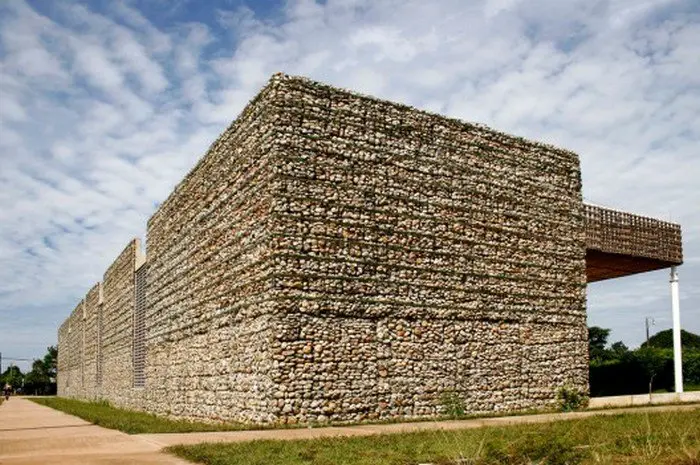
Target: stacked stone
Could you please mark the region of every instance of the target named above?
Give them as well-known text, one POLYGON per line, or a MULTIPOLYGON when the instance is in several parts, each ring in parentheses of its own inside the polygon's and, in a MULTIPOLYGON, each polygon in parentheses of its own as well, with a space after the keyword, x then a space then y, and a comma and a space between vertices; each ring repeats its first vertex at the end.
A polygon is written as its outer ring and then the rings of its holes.
POLYGON ((275 98, 276 85, 271 84, 247 107, 238 119, 210 148, 207 154, 161 206, 148 223, 147 320, 147 344, 146 383, 149 410, 180 417, 203 419, 234 419, 253 422, 271 421, 272 417, 268 404, 272 385, 268 374, 272 361, 268 348, 271 337, 270 316, 273 304, 270 293, 271 271, 269 225, 272 201, 271 184, 275 121, 268 102, 275 98))
POLYGON ((58 354, 57 359, 57 395, 62 396, 68 396, 69 361, 70 353, 71 353, 68 348, 68 336, 69 318, 67 318, 60 326, 58 330, 57 339, 58 354))
MULTIPOLYGON (((104 375, 97 394, 117 404, 184 418, 270 422, 350 421, 403 416, 428 416, 445 412, 444 394, 455 396, 468 413, 506 411, 549 406, 564 384, 587 391, 587 339, 585 319, 585 245, 578 159, 575 154, 454 120, 343 91, 303 79, 276 75, 168 198, 148 223, 146 387, 132 388, 134 280, 138 243, 133 241, 104 275, 101 346, 97 348, 104 375)), ((72 352, 79 347, 64 323, 59 332, 59 344, 72 352)), ((69 378, 75 364, 61 356, 59 361, 69 378)), ((95 330, 87 323, 85 336, 92 338, 95 330)))
POLYGON ((101 284, 98 283, 88 292, 84 300, 83 338, 84 344, 82 363, 83 376, 82 374, 83 397, 91 399, 99 397, 97 373, 98 363, 98 345, 99 335, 98 320, 101 309, 101 284))
POLYGON ((425 416, 444 412, 441 395, 454 392, 469 413, 526 409, 552 405, 558 388, 566 384, 587 392, 587 343, 585 305, 585 247, 578 157, 573 153, 406 107, 346 92, 303 79, 279 77, 281 90, 278 98, 277 189, 274 213, 275 287, 278 316, 273 354, 277 363, 273 378, 278 387, 275 415, 280 421, 358 420, 402 416, 425 416))
POLYGON ((681 233, 680 225, 651 218, 591 205, 585 205, 586 229, 586 243, 587 249, 610 253, 657 259, 671 264, 680 265, 683 261, 681 233))
POLYGON ((140 247, 138 239, 134 239, 130 242, 104 274, 102 285, 103 301, 101 308, 102 312, 102 327, 100 333, 101 346, 100 351, 100 359, 102 374, 98 389, 99 396, 109 400, 117 405, 132 405, 133 403, 127 395, 131 390, 133 382, 132 377, 132 351, 133 329, 134 293, 134 276, 136 259, 140 247))
POLYGON ((83 301, 81 301, 75 308, 67 320, 64 331, 64 338, 65 356, 62 360, 62 363, 65 359, 64 391, 64 395, 71 397, 83 397, 83 371, 82 373, 83 363, 82 361, 83 355, 83 301))

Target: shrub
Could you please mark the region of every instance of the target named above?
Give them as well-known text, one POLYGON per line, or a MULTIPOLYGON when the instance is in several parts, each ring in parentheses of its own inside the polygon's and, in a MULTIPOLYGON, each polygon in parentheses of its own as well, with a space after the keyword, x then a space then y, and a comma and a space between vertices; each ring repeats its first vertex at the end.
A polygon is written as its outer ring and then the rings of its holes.
POLYGON ((700 384, 700 350, 688 350, 683 353, 683 372, 684 382, 695 385, 700 384))
MULTIPOLYGON (((663 389, 670 391, 674 390, 674 378, 673 351, 669 349, 658 349, 645 347, 629 353, 620 359, 606 361, 601 363, 592 363, 589 372, 591 396, 602 396, 649 393, 649 381, 652 380, 652 390, 663 389)), ((686 384, 700 384, 700 350, 683 350, 683 377, 686 384)))
POLYGON ((443 408, 445 414, 452 417, 460 417, 465 415, 466 408, 463 400, 459 396, 457 392, 453 389, 447 389, 441 393, 440 398, 440 402, 443 408))
POLYGON ((567 385, 562 387, 558 391, 557 396, 561 410, 565 412, 574 411, 587 407, 589 398, 577 389, 571 386, 567 385))

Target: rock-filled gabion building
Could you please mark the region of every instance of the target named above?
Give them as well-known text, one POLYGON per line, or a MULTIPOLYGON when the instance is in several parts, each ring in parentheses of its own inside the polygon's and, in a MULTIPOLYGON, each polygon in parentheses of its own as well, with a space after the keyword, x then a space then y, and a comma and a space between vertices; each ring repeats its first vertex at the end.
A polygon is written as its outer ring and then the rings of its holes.
POLYGON ((146 253, 134 239, 59 328, 58 395, 107 400, 117 405, 189 419, 287 423, 432 416, 445 412, 446 400, 459 403, 469 413, 521 410, 550 406, 562 385, 588 391, 588 364, 585 295, 588 282, 681 264, 680 226, 582 204, 579 157, 571 152, 405 106, 351 93, 305 79, 278 74, 260 92, 148 221, 146 253))

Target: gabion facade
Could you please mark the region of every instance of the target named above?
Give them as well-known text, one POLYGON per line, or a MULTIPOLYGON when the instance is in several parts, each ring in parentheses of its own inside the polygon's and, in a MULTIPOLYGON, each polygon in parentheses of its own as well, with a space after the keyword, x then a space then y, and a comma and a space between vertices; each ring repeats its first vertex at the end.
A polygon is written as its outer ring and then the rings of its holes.
POLYGON ((682 250, 681 231, 680 225, 673 223, 620 211, 591 205, 584 205, 586 220, 586 243, 587 249, 609 253, 622 254, 659 260, 671 264, 681 264, 683 260, 682 250))
POLYGON ((276 74, 153 215, 148 224, 146 263, 140 258, 137 240, 131 243, 59 330, 59 395, 83 398, 105 398, 118 405, 184 418, 259 423, 338 422, 399 417, 428 417, 444 413, 448 403, 458 402, 468 413, 503 412, 552 406, 562 385, 588 392, 588 367, 585 301, 586 273, 586 228, 578 157, 571 152, 299 78, 276 74), (134 315, 145 329, 144 341, 135 340, 134 315), (135 313, 138 294, 145 291, 145 314, 135 313), (136 278, 137 270, 145 270, 145 280, 136 278), (146 349, 143 365, 137 347, 146 349))

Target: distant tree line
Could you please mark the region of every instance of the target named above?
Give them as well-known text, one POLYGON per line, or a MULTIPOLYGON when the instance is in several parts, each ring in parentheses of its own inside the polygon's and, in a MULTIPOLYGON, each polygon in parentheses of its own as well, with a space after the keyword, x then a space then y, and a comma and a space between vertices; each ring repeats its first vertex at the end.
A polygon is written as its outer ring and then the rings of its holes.
MULTIPOLYGON (((608 345, 610 330, 594 326, 589 328, 590 386, 591 396, 604 396, 647 393, 657 391, 674 391, 673 338, 671 330, 664 330, 651 337, 636 350, 631 350, 623 343, 619 341, 608 345)), ((700 336, 681 330, 681 341, 683 356, 683 377, 685 386, 700 387, 700 336)))
POLYGON ((32 395, 51 395, 56 394, 57 352, 57 346, 51 346, 47 348, 47 354, 41 359, 34 360, 31 370, 23 374, 19 367, 12 365, 7 368, 4 372, 0 374, 0 388, 8 384, 12 386, 13 390, 17 393, 32 395))

